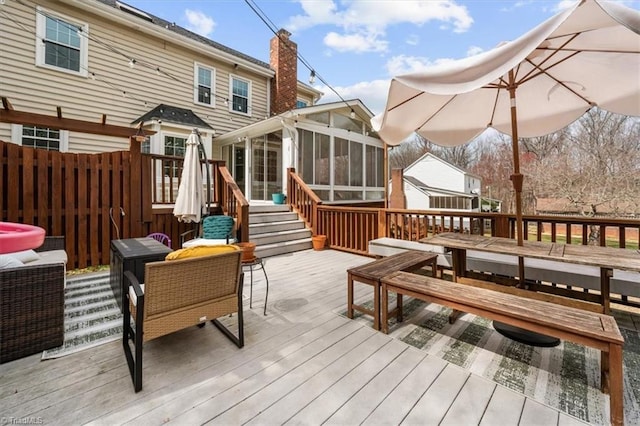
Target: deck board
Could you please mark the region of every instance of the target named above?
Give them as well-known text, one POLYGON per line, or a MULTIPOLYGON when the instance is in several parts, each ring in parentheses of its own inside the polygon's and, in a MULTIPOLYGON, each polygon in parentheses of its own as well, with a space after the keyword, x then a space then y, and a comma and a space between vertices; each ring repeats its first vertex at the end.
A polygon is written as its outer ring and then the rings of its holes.
MULTIPOLYGON (((150 424, 321 424, 430 424, 459 422, 508 425, 547 420, 564 425, 585 424, 553 409, 386 335, 373 330, 371 321, 353 321, 339 314, 346 310, 346 270, 370 262, 371 258, 330 250, 307 251, 264 259, 270 286, 266 317, 262 315, 266 282, 260 272, 253 274, 253 309, 248 308, 249 283, 245 281, 245 348, 238 349, 209 323, 204 329, 194 327, 150 341, 144 347, 143 391, 134 393, 120 340, 57 359, 43 361, 36 355, 0 365, 0 412, 16 418, 38 415, 47 424, 145 425, 150 424)), ((371 286, 355 286, 355 301, 362 302, 371 299, 371 286)), ((223 318, 224 323, 234 326, 235 318, 223 318)))

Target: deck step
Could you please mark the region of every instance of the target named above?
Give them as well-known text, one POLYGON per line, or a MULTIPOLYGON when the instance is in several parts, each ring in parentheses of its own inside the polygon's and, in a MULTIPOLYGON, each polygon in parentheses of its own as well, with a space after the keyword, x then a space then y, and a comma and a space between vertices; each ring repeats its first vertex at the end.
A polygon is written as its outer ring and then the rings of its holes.
POLYGON ((256 243, 255 254, 262 258, 304 250, 312 249, 311 236, 311 230, 306 227, 304 221, 300 219, 297 213, 291 211, 288 205, 264 204, 249 205, 249 240, 256 243))
POLYGON ((258 257, 266 258, 266 257, 289 253, 311 249, 312 245, 311 238, 307 238, 303 239, 286 241, 276 243, 257 246, 255 252, 258 257))
POLYGON ((283 242, 310 238, 312 234, 311 230, 304 228, 291 230, 281 231, 273 233, 266 233, 254 235, 251 236, 251 241, 255 242, 259 246, 269 244, 273 244, 283 242))
POLYGON ((252 237, 261 234, 270 233, 300 229, 305 229, 305 223, 301 220, 298 219, 294 220, 282 221, 266 222, 268 223, 250 224, 249 227, 249 235, 252 237))

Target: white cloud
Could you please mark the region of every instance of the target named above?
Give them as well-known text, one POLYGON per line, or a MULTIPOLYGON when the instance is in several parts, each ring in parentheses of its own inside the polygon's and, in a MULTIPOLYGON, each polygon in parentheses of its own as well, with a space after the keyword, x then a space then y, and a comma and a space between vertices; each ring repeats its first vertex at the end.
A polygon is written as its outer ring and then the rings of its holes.
MULTIPOLYGON (((345 100, 356 99, 360 99, 364 104, 368 108, 375 114, 381 113, 385 108, 390 82, 390 80, 376 80, 368 82, 362 82, 346 87, 333 87, 345 100)), ((340 98, 327 86, 315 87, 326 94, 321 98, 320 103, 326 103, 340 101, 340 98)))
POLYGON ((385 65, 385 67, 389 75, 393 77, 395 76, 418 72, 424 71, 429 68, 439 65, 445 64, 455 60, 451 58, 442 58, 432 61, 424 57, 402 55, 398 55, 389 59, 385 65))
POLYGON ((408 36, 407 39, 404 41, 408 44, 413 46, 418 45, 418 44, 420 40, 419 36, 415 34, 408 36))
MULTIPOLYGON (((347 43, 347 47, 343 46, 341 51, 371 51, 371 40, 375 40, 377 45, 385 41, 381 38, 389 26, 407 24, 419 26, 435 21, 445 24, 444 29, 459 33, 466 32, 472 24, 473 20, 465 6, 457 4, 455 0, 433 0, 428 2, 419 0, 405 0, 401 2, 401 7, 397 1, 387 0, 370 1, 366 0, 353 0, 346 2, 337 3, 331 0, 298 0, 303 10, 304 14, 292 16, 286 26, 291 32, 301 31, 315 26, 324 25, 339 27, 341 31, 332 31, 324 40, 331 43, 340 40, 352 41, 358 37, 362 37, 362 43, 347 43)), ((373 51, 382 51, 379 47, 373 51)), ((330 45, 335 48, 338 44, 330 45)))
POLYGON ((370 52, 386 52, 388 48, 388 41, 379 39, 376 34, 352 34, 342 35, 335 32, 329 32, 324 38, 324 44, 330 48, 340 52, 353 52, 357 53, 370 52))
POLYGON ((484 50, 484 49, 478 46, 470 46, 467 50, 467 56, 473 56, 483 52, 484 50))
POLYGON ((186 26, 186 28, 200 35, 207 37, 212 33, 216 25, 215 21, 210 17, 199 11, 195 11, 188 9, 185 12, 185 16, 188 23, 186 26))
POLYGON ((550 10, 555 13, 566 9, 574 5, 578 1, 576 0, 561 0, 550 10))

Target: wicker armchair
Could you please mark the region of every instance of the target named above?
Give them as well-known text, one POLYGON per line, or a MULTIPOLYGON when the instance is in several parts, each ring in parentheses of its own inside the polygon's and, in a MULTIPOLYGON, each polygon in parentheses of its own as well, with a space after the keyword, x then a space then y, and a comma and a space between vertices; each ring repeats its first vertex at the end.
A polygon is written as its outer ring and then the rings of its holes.
MULTIPOLYGON (((6 362, 62 345, 64 340, 64 297, 65 263, 49 264, 27 265, 19 267, 0 270, 0 363, 6 362)), ((44 244, 34 251, 41 252, 65 249, 64 237, 46 237, 44 244)))
POLYGON ((195 325, 203 326, 209 320, 240 348, 244 345, 242 298, 243 275, 241 265, 241 249, 229 252, 192 258, 146 263, 145 268, 145 282, 143 287, 131 272, 126 272, 124 277, 130 303, 125 303, 123 317, 123 347, 136 393, 142 389, 142 381, 143 359, 142 355, 143 343, 158 337, 195 325), (237 312, 238 332, 236 336, 216 319, 237 312), (130 341, 135 349, 133 354, 130 341))

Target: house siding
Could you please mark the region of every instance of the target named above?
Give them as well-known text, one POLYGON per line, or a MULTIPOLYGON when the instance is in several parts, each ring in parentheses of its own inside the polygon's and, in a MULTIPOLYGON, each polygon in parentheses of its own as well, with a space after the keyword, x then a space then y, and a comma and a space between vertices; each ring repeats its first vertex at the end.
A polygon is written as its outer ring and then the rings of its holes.
POLYGON ((405 171, 405 176, 412 176, 430 186, 447 190, 461 192, 469 192, 465 186, 465 174, 437 159, 430 157, 426 157, 417 162, 405 171))
MULTIPOLYGON (((2 69, 0 73, 0 96, 7 96, 15 110, 55 116, 56 107, 61 107, 63 117, 98 122, 106 113, 108 124, 130 126, 131 122, 160 103, 190 109, 212 127, 218 135, 264 119, 268 114, 268 87, 271 79, 253 73, 248 69, 239 68, 203 54, 115 23, 98 16, 53 1, 43 1, 39 4, 45 9, 89 25, 88 69, 96 74, 96 80, 35 66, 35 51, 36 12, 33 7, 9 1, 3 7, 10 19, 0 14, 2 69), (216 99, 214 108, 193 103, 194 62, 216 69, 215 89, 216 99), (251 107, 249 116, 230 112, 223 99, 229 97, 229 77, 230 73, 251 80, 251 107), (136 59, 140 64, 131 69, 126 58, 95 41, 99 40, 136 59), (165 75, 157 75, 154 69, 142 66, 143 62, 152 64, 177 77, 177 81, 165 75)), ((128 149, 128 139, 71 133, 69 137, 69 152, 98 152, 128 149)), ((10 141, 10 123, 0 123, 0 137, 10 141)), ((221 150, 213 148, 214 155, 221 150)), ((265 51, 269 47, 265 41, 265 51)))

